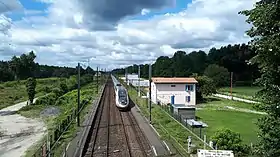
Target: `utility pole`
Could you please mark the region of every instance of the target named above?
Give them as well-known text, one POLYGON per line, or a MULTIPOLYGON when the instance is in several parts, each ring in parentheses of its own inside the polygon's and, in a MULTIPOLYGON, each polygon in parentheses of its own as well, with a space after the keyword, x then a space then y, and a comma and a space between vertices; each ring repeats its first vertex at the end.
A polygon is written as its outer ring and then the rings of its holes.
POLYGON ((151 64, 149 64, 149 117, 150 125, 152 121, 151 120, 151 82, 152 68, 151 64))
POLYGON ((97 66, 96 79, 97 92, 98 94, 98 87, 99 89, 98 85, 99 87, 98 80, 98 74, 99 70, 98 72, 98 66, 97 66))
POLYGON ((138 67, 138 96, 140 97, 141 96, 140 91, 140 64, 138 67))
POLYGON ((125 68, 125 72, 126 84, 128 80, 127 75, 127 68, 125 68))
POLYGON ((233 83, 232 84, 233 80, 233 72, 231 72, 230 81, 231 79, 230 87, 231 85, 230 91, 231 95, 231 99, 233 99, 232 93, 232 89, 233 83))
POLYGON ((80 106, 80 63, 78 63, 78 75, 77 79, 78 89, 78 104, 77 108, 78 106, 77 119, 77 125, 79 128, 80 124, 80 112, 79 114, 80 106))

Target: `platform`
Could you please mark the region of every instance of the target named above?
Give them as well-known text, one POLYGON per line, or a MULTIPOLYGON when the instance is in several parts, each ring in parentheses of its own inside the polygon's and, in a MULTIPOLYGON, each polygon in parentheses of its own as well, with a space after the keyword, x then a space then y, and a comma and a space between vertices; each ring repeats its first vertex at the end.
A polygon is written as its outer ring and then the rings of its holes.
POLYGON ((160 140, 160 138, 158 135, 158 134, 153 127, 146 118, 141 115, 139 108, 138 108, 136 104, 131 110, 132 113, 137 121, 138 125, 139 125, 143 132, 146 136, 148 140, 149 141, 155 156, 170 156, 173 150, 174 153, 175 151, 173 147, 169 144, 160 140))

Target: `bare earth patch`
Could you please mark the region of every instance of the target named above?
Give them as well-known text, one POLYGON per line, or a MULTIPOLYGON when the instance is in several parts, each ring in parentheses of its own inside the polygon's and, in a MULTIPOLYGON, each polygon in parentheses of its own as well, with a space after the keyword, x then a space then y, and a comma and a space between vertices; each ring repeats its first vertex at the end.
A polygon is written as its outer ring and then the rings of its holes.
POLYGON ((26 102, 23 102, 0 110, 0 132, 2 132, 2 136, 0 138, 0 157, 17 157, 24 156, 26 150, 42 138, 47 129, 46 128, 45 124, 41 121, 37 119, 33 119, 24 117, 18 114, 14 114, 14 112, 18 110, 22 107, 25 106, 26 102))

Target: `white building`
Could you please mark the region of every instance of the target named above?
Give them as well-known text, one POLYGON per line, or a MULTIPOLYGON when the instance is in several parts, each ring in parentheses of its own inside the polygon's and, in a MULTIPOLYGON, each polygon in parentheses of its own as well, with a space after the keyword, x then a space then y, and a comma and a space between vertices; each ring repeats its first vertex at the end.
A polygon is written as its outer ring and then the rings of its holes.
POLYGON ((138 80, 139 77, 138 74, 126 74, 127 79, 130 80, 138 80))
POLYGON ((196 85, 198 82, 194 79, 196 78, 184 78, 180 77, 170 78, 158 77, 154 77, 152 78, 151 89, 151 98, 154 103, 160 102, 165 104, 169 103, 174 104, 182 104, 188 106, 192 105, 196 105, 196 85))

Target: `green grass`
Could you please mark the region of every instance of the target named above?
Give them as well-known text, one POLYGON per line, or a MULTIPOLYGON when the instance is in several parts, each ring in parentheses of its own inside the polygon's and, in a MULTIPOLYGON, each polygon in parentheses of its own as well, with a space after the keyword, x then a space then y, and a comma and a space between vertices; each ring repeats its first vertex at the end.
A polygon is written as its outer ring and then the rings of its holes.
MULTIPOLYGON (((23 80, 19 81, 13 81, 2 83, 0 85, 0 98, 1 96, 0 103, 0 109, 4 108, 8 106, 13 105, 20 102, 27 101, 28 99, 25 84, 26 80, 23 80)), ((59 82, 59 78, 46 78, 42 79, 37 79, 36 93, 35 97, 41 96, 46 94, 45 88, 48 87, 51 89, 57 86, 59 82)))
MULTIPOLYGON (((241 86, 239 87, 234 87, 232 88, 232 92, 233 96, 235 96, 237 97, 253 100, 257 98, 254 98, 255 94, 261 89, 260 87, 252 86, 241 86)), ((219 89, 218 92, 223 94, 230 95, 230 87, 226 87, 219 89)))
MULTIPOLYGON (((69 92, 62 96, 63 97, 64 97, 66 101, 61 105, 52 107, 56 107, 60 109, 60 115, 56 116, 48 117, 44 117, 40 116, 40 112, 44 110, 46 108, 51 106, 40 106, 42 105, 34 106, 27 106, 23 108, 19 111, 20 114, 26 117, 33 118, 40 118, 46 123, 48 131, 51 132, 55 129, 59 122, 66 118, 68 114, 68 113, 73 109, 77 107, 77 90, 72 90, 74 91, 69 92)), ((81 88, 81 101, 87 99, 90 103, 86 104, 81 112, 81 122, 83 122, 85 118, 85 116, 89 110, 91 106, 90 104, 96 96, 96 86, 93 82, 81 88)), ((62 138, 59 142, 57 147, 56 147, 54 152, 56 157, 57 156, 61 156, 63 152, 66 143, 66 146, 72 139, 75 135, 75 133, 77 130, 77 126, 75 120, 68 130, 64 133, 62 138)), ((25 156, 32 156, 42 144, 45 139, 46 141, 46 136, 44 136, 40 141, 35 144, 27 151, 25 156)))
MULTIPOLYGON (((201 120, 209 125, 209 127, 202 130, 203 134, 206 134, 208 138, 214 134, 219 128, 223 128, 225 127, 231 129, 236 132, 240 133, 241 137, 246 144, 255 143, 257 138, 257 133, 258 129, 256 125, 257 119, 261 117, 262 115, 251 113, 241 112, 228 109, 224 108, 227 106, 231 106, 232 107, 245 109, 256 110, 253 106, 255 105, 243 102, 229 100, 220 98, 212 97, 208 97, 204 103, 198 104, 198 107, 202 108, 202 110, 196 110, 196 116, 201 120)), ((161 111, 157 110, 158 106, 154 106, 152 115, 153 115, 155 121, 163 123, 163 126, 173 135, 177 135, 176 140, 186 148, 185 137, 191 134, 181 136, 179 135, 188 132, 183 128, 178 128, 181 126, 177 126, 169 125, 175 122, 167 121, 166 115, 160 116, 161 111)), ((160 132, 164 132, 160 127, 156 127, 160 132)), ((194 141, 199 143, 201 141, 194 141)), ((196 132, 199 130, 193 130, 196 132)), ((134 94, 136 93, 131 93, 134 94)))
POLYGON ((225 106, 231 106, 237 108, 242 108, 246 109, 255 110, 253 107, 254 104, 252 104, 236 101, 229 100, 220 98, 208 97, 205 103, 199 104, 197 105, 203 109, 201 110, 197 110, 196 112, 196 116, 202 120, 203 122, 207 123, 209 127, 206 130, 206 135, 209 137, 215 133, 219 128, 223 128, 223 127, 231 129, 236 132, 240 133, 242 138, 244 142, 248 144, 256 142, 257 136, 257 130, 258 130, 256 125, 257 119, 261 117, 263 115, 258 114, 250 113, 243 112, 226 109, 225 106))
POLYGON ((229 106, 237 108, 241 108, 245 109, 256 110, 254 107, 254 104, 247 103, 238 101, 234 101, 226 99, 214 97, 211 96, 206 98, 204 103, 197 104, 198 107, 201 107, 209 109, 212 108, 216 109, 220 108, 221 109, 225 109, 226 106, 229 106))
POLYGON ((208 127, 206 131, 206 136, 207 134, 208 138, 212 135, 220 128, 228 128, 236 132, 240 133, 241 137, 242 138, 244 143, 250 144, 251 142, 255 144, 257 137, 257 126, 254 124, 256 123, 258 118, 262 116, 260 115, 249 113, 245 113, 234 111, 213 110, 199 110, 196 112, 196 116, 198 116, 203 122, 207 123, 209 127, 208 127))
MULTIPOLYGON (((158 106, 153 104, 152 109, 152 120, 153 124, 161 136, 162 139, 167 141, 171 143, 172 145, 177 146, 176 149, 181 153, 186 155, 186 152, 180 147, 187 148, 187 138, 188 136, 192 136, 192 143, 196 145, 198 149, 199 148, 203 148, 203 142, 198 139, 195 137, 180 124, 177 122, 172 118, 162 109, 158 106), (172 135, 175 139, 171 139, 170 135, 172 135), (178 146, 178 142, 181 145, 181 146, 178 146)), ((131 99, 135 102, 141 110, 141 111, 145 117, 149 117, 149 115, 147 105, 147 100, 138 97, 137 93, 138 92, 131 88, 128 88, 131 99)))

